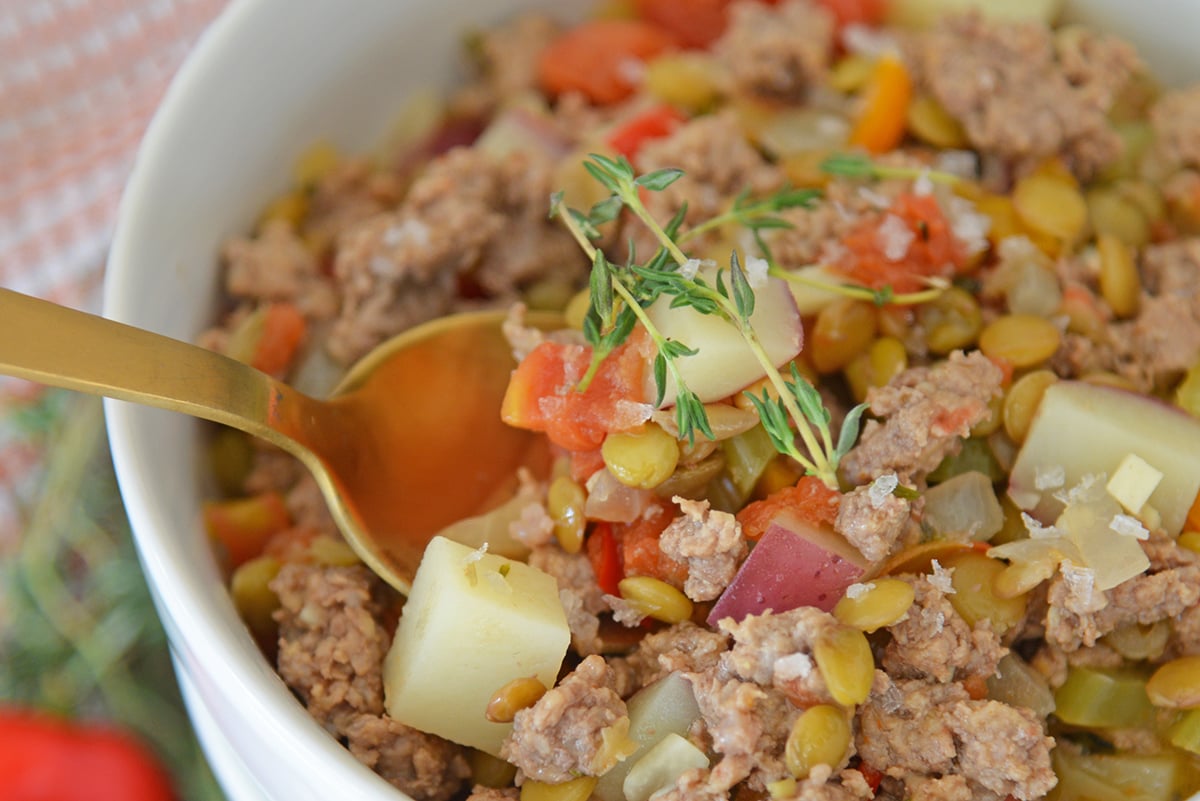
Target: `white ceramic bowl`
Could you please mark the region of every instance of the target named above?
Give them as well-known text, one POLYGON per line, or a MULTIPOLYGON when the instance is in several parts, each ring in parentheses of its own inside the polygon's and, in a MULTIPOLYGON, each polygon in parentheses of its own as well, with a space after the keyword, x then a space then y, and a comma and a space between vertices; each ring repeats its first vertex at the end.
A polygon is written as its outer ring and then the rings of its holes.
MULTIPOLYGON (((150 128, 125 195, 109 267, 105 306, 107 316, 189 341, 211 321, 217 285, 217 254, 222 240, 245 229, 267 199, 286 185, 290 164, 304 147, 319 138, 329 138, 347 153, 366 149, 382 135, 406 96, 415 90, 454 82, 462 30, 540 3, 513 0, 355 0, 351 3, 280 0, 236 0, 201 41, 174 82, 150 128)), ((324 801, 335 798, 394 801, 399 795, 327 736, 300 706, 264 660, 234 613, 200 525, 205 483, 198 447, 198 426, 188 418, 111 401, 106 408, 117 473, 146 573, 168 635, 180 679, 203 745, 231 801, 324 801)), ((1200 75, 1200 60, 1191 51, 1190 33, 1200 29, 1200 3, 1189 0, 1079 0, 1071 10, 1078 18, 1092 15, 1136 39, 1147 56, 1173 79, 1200 75)), ((561 11, 587 3, 544 0, 539 4, 561 11)))

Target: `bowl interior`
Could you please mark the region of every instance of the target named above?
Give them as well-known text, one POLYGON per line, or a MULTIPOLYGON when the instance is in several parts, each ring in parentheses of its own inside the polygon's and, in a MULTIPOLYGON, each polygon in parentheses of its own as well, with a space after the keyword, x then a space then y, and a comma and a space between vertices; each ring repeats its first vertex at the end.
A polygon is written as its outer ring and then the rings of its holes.
MULTIPOLYGON (((290 0, 237 0, 205 36, 173 84, 146 137, 125 196, 109 264, 105 301, 107 316, 189 341, 209 324, 216 295, 218 251, 224 239, 246 229, 264 203, 286 185, 293 159, 315 140, 325 137, 346 153, 366 150, 379 140, 411 93, 451 85, 459 75, 462 32, 501 19, 519 8, 542 6, 561 14, 586 7, 586 2, 495 0, 480 3, 439 0, 357 0, 353 3, 295 3, 290 0)), ((109 400, 107 410, 115 464, 141 556, 179 667, 190 681, 192 704, 199 704, 245 765, 267 799, 396 798, 394 791, 334 743, 302 709, 267 664, 236 617, 200 524, 205 478, 199 446, 200 427, 189 418, 109 400)), ((1092 19, 1133 39, 1157 70, 1174 83, 1198 77, 1200 66, 1186 34, 1200 28, 1200 4, 1170 0, 1074 0, 1068 10, 1074 19, 1092 19)))

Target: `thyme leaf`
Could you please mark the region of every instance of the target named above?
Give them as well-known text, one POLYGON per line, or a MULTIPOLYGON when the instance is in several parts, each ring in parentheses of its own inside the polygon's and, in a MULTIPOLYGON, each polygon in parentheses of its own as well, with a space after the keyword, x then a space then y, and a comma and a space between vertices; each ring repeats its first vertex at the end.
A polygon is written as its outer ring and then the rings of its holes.
POLYGON ((827 174, 844 177, 872 179, 900 178, 905 179, 915 179, 923 177, 936 183, 955 184, 961 180, 958 176, 948 172, 921 168, 879 164, 864 154, 852 153, 838 153, 827 158, 819 164, 819 169, 827 174))
POLYGON ((671 381, 675 388, 676 420, 681 437, 693 442, 698 433, 711 439, 713 434, 703 402, 687 384, 679 368, 680 360, 697 356, 698 350, 664 335, 648 316, 647 308, 666 295, 672 308, 686 307, 704 315, 715 315, 735 328, 773 386, 773 393, 764 388, 760 397, 747 392, 775 449, 792 458, 831 487, 837 487, 836 466, 857 435, 858 410, 849 427, 844 426, 835 448, 829 427, 831 417, 815 388, 801 376, 794 362, 789 367, 791 380, 785 379, 766 352, 751 322, 756 304, 755 292, 736 252, 731 255, 728 271, 719 269, 712 281, 695 272, 696 262, 681 247, 690 238, 731 222, 750 230, 770 263, 762 231, 791 227, 778 213, 784 210, 816 203, 819 192, 786 188, 762 200, 751 200, 747 191, 740 194, 727 212, 680 233, 688 212, 684 204, 664 226, 653 217, 643 203, 642 190, 661 191, 683 177, 683 171, 669 167, 638 176, 626 158, 593 154, 584 165, 588 173, 611 193, 585 214, 563 206, 561 193, 552 199, 552 213, 559 217, 592 260, 590 281, 591 301, 584 323, 584 336, 592 347, 592 362, 577 388, 585 389, 605 357, 622 344, 640 323, 656 349, 652 367, 657 406, 662 404, 671 381), (641 264, 631 241, 627 264, 612 263, 591 241, 599 237, 598 226, 614 219, 626 209, 647 228, 658 244, 654 254, 641 264))

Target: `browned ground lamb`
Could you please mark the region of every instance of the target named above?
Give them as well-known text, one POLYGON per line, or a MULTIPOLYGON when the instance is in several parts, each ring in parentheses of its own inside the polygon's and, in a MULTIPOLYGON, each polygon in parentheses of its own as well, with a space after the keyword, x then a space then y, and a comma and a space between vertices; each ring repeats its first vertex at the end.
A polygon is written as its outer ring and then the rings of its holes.
POLYGON ((732 514, 710 509, 708 501, 693 501, 675 496, 674 501, 684 513, 669 524, 660 537, 658 545, 664 554, 687 565, 688 575, 683 590, 694 601, 706 601, 716 599, 729 584, 748 551, 748 545, 742 534, 741 527, 732 514))
POLYGON ((736 3, 731 7, 729 27, 714 47, 717 55, 728 63, 735 87, 749 95, 777 101, 803 101, 812 88, 821 84, 828 69, 832 51, 834 18, 827 9, 807 0, 787 0, 775 7, 753 3, 736 3))
POLYGON ((501 756, 519 769, 525 778, 550 783, 561 783, 581 775, 600 776, 628 754, 619 747, 629 728, 629 719, 624 701, 613 689, 613 672, 601 656, 593 655, 587 657, 568 675, 530 707, 517 712, 512 731, 502 744, 501 756))
POLYGON ((987 700, 972 700, 960 683, 941 684, 881 677, 861 710, 857 744, 862 760, 887 775, 904 781, 913 798, 956 798, 964 780, 973 797, 1013 797, 1022 801, 1039 798, 1054 786, 1055 778, 1050 766, 1050 751, 1055 741, 1046 736, 1040 720, 1030 710, 987 700), (944 786, 930 786, 927 779, 956 775, 963 777, 944 786), (948 794, 934 795, 935 789, 948 794))
POLYGON ((813 607, 800 607, 780 614, 751 615, 738 622, 728 619, 720 621, 720 628, 732 636, 734 644, 730 652, 723 660, 723 666, 739 678, 777 689, 798 705, 805 707, 820 703, 830 703, 832 699, 823 677, 813 659, 813 650, 816 642, 838 625, 833 616, 813 607))
POLYGON ((312 715, 332 734, 342 739, 353 754, 394 786, 421 801, 448 801, 459 792, 470 773, 462 747, 392 720, 383 713, 382 659, 391 641, 382 623, 381 581, 364 566, 338 567, 286 563, 270 585, 281 601, 276 617, 279 624, 278 673, 298 695, 312 715))
POLYGON ((843 459, 842 470, 847 479, 856 484, 864 484, 888 472, 895 472, 903 482, 919 482, 947 456, 958 451, 962 437, 969 435, 970 427, 990 416, 989 401, 1000 392, 1002 371, 978 351, 965 355, 960 352, 952 353, 948 360, 933 367, 912 367, 881 388, 872 388, 867 399, 871 413, 885 420, 881 423, 871 419, 865 424, 858 443, 843 459))
POLYGON ((972 145, 983 153, 996 155, 1018 172, 1028 170, 1047 158, 1058 156, 1081 178, 1088 178, 1121 154, 1122 143, 1106 116, 1116 96, 1140 65, 1133 48, 1116 38, 1094 33, 1079 33, 1076 39, 1056 37, 1044 26, 1033 22, 1001 23, 986 20, 979 14, 950 15, 925 35, 915 37, 908 55, 924 86, 951 116, 960 121, 972 145))
POLYGON ((431 162, 409 191, 399 209, 377 215, 341 234, 334 271, 342 290, 342 306, 328 345, 333 356, 348 364, 387 337, 418 323, 449 312, 456 306, 462 281, 474 281, 487 296, 514 299, 515 289, 551 271, 568 281, 572 266, 582 270, 583 259, 567 232, 546 217, 554 164, 548 155, 534 151, 517 151, 500 158, 480 149, 458 148, 431 162))
POLYGON ((904 619, 889 627, 892 637, 885 648, 882 664, 889 675, 899 678, 917 678, 940 682, 963 681, 973 678, 978 681, 993 676, 999 660, 1008 652, 986 618, 974 627, 967 624, 947 598, 950 580, 948 575, 930 577, 909 575, 905 579, 913 585, 916 600, 904 619))
MULTIPOLYGON (((883 559, 907 541, 906 535, 915 528, 913 521, 913 503, 886 490, 886 483, 876 486, 873 482, 841 495, 834 529, 860 551, 864 557, 873 562, 883 559)), ((889 477, 899 479, 892 474, 885 474, 879 478, 886 482, 889 477)))

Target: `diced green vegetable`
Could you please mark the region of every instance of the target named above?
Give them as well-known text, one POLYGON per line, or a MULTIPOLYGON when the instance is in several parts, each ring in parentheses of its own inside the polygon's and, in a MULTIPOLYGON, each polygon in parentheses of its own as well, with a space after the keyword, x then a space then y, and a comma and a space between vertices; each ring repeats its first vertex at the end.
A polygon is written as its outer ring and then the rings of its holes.
POLYGON ((1060 746, 1052 752, 1052 764, 1060 782, 1047 798, 1052 801, 1168 801, 1188 795, 1186 766, 1178 753, 1140 754, 1125 753, 1107 754, 1082 754, 1060 746))
POLYGON ((777 453, 765 429, 760 424, 722 443, 722 448, 725 456, 727 473, 743 504, 749 498, 756 484, 777 453))
POLYGON ((1135 727, 1147 725, 1152 722, 1154 711, 1145 689, 1145 679, 1132 673, 1075 667, 1069 671, 1067 679, 1055 694, 1056 714, 1063 722, 1073 725, 1098 728, 1135 727))

